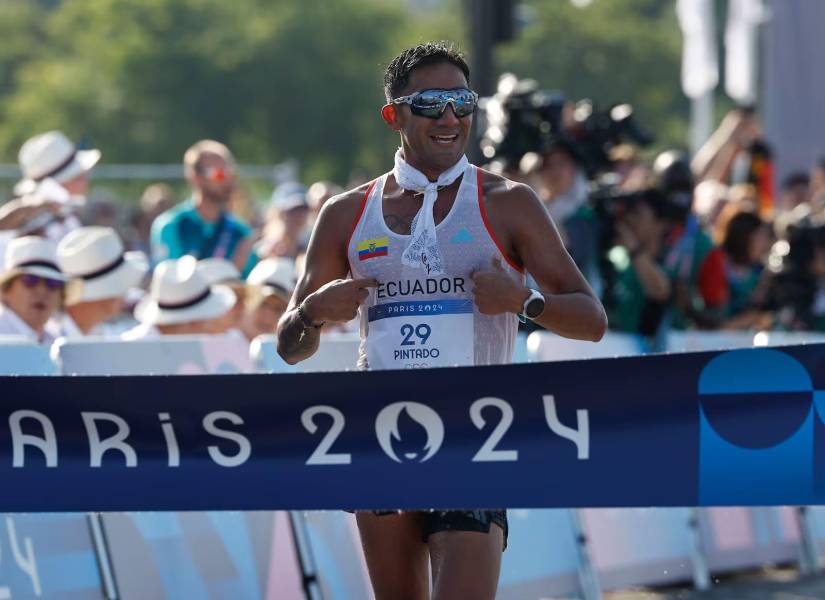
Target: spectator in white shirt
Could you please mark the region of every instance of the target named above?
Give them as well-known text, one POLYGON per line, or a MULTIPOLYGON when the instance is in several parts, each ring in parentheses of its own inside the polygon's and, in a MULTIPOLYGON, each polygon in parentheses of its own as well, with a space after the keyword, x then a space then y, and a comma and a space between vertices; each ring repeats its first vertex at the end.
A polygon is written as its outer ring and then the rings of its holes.
POLYGON ((148 259, 142 252, 125 252, 123 243, 114 229, 106 227, 82 227, 71 232, 58 243, 57 256, 61 270, 70 279, 65 292, 65 312, 49 322, 49 330, 56 337, 81 337, 87 335, 107 335, 102 324, 121 314, 125 296, 130 289, 140 285, 148 270, 148 259))
POLYGON ((8 245, 5 257, 5 269, 0 278, 0 335, 14 335, 23 336, 35 342, 48 345, 53 341, 53 337, 46 331, 46 324, 60 306, 65 279, 59 268, 54 245, 48 240, 33 235, 12 240, 8 245))

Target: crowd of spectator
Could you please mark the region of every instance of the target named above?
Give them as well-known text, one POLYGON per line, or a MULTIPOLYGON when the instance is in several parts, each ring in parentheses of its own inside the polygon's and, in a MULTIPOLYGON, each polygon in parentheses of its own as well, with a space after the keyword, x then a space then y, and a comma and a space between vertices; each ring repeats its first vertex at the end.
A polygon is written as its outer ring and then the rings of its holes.
POLYGON ((322 181, 311 192, 293 182, 276 188, 266 220, 256 229, 235 214, 233 203, 237 189, 237 166, 227 146, 208 139, 194 144, 184 155, 184 175, 191 191, 190 198, 175 204, 171 188, 163 184, 149 185, 140 199, 138 216, 124 222, 104 204, 104 208, 86 202, 90 174, 102 154, 97 150, 79 151, 64 134, 54 131, 36 136, 24 144, 19 157, 23 178, 15 187, 16 197, 0 207, 0 253, 4 257, 0 278, 0 336, 16 336, 47 345, 59 337, 101 336, 129 341, 167 335, 227 333, 251 340, 259 335, 273 333, 280 315, 285 311, 296 281, 296 260, 306 247, 308 222, 336 187, 322 181))
POLYGON ((638 148, 620 143, 609 149, 609 167, 592 173, 577 147, 563 136, 551 137, 542 152, 525 154, 517 168, 506 173, 532 186, 560 229, 571 256, 603 299, 612 329, 645 336, 651 348, 663 348, 663 336, 674 329, 825 331, 825 157, 805 171, 792 172, 775 185, 771 149, 762 137, 757 118, 749 111, 733 110, 723 120, 719 128, 691 160, 681 152, 667 150, 648 163, 640 158, 638 148))
MULTIPOLYGON (((313 223, 325 201, 344 189, 331 181, 319 181, 307 187, 296 181, 278 185, 264 208, 241 195, 236 160, 224 144, 210 140, 197 141, 183 156, 183 174, 191 193, 179 203, 171 187, 160 183, 147 187, 127 220, 112 206, 87 203, 90 175, 102 154, 96 150, 80 150, 63 134, 54 130, 27 140, 18 154, 23 178, 15 187, 15 197, 0 206, 0 335, 22 336, 46 344, 59 337, 98 335, 134 340, 164 335, 232 332, 247 339, 273 332, 297 281, 313 223)), ((607 307, 611 329, 645 336, 653 346, 671 329, 825 330, 825 159, 774 184, 770 151, 751 112, 732 111, 692 159, 671 150, 646 163, 634 146, 622 143, 609 149, 610 168, 593 174, 574 145, 557 136, 538 153, 529 153, 506 175, 529 184, 552 216, 571 255, 607 307)))

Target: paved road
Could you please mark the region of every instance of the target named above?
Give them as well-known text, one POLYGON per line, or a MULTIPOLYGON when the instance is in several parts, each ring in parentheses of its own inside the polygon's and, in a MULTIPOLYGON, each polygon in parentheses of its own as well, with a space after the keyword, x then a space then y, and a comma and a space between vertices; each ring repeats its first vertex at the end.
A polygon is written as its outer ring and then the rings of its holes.
POLYGON ((800 576, 798 572, 792 569, 768 569, 717 580, 710 591, 700 592, 687 588, 673 588, 629 591, 606 594, 604 600, 825 600, 825 575, 811 576, 800 576))

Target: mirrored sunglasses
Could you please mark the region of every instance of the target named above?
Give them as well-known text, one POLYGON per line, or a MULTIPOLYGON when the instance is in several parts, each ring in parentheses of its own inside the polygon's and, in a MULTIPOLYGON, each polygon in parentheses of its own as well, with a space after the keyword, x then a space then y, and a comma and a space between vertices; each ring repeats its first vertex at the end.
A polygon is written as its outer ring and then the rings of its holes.
POLYGON ((440 118, 448 104, 452 104, 455 115, 459 118, 469 116, 475 111, 478 100, 478 94, 467 88, 459 88, 457 89, 429 89, 420 91, 413 94, 393 99, 390 104, 407 104, 414 115, 435 119, 440 118))
POLYGON ((27 273, 22 275, 21 276, 21 281, 26 288, 33 289, 37 287, 42 281, 48 289, 52 291, 62 290, 64 286, 64 282, 59 280, 47 278, 27 273))

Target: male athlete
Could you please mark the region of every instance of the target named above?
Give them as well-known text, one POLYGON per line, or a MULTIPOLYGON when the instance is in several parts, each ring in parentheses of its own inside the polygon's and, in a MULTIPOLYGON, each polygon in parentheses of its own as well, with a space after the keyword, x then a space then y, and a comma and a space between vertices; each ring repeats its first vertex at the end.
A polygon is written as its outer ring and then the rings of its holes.
MULTIPOLYGON (((565 337, 598 341, 606 329, 605 311, 564 248, 555 227, 532 189, 469 165, 464 154, 478 97, 469 87, 469 68, 459 53, 444 45, 429 43, 405 50, 387 66, 384 81, 387 103, 380 112, 387 126, 401 135, 393 171, 327 202, 319 215, 308 249, 305 272, 278 327, 278 352, 291 364, 311 356, 319 345, 321 324, 361 318, 360 369, 392 369, 509 363, 520 314, 565 337), (525 270, 533 276, 540 289, 525 288, 525 270)), ((357 519, 376 600, 429 598, 428 559, 432 568, 433 598, 491 599, 495 597, 502 549, 506 542, 506 512, 469 510, 393 513, 359 512, 357 519)))

